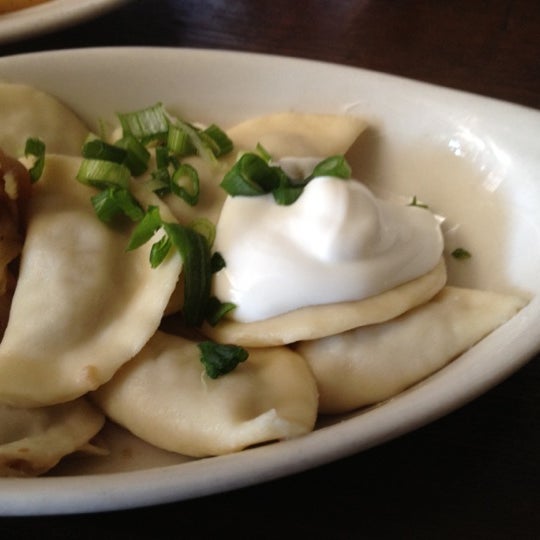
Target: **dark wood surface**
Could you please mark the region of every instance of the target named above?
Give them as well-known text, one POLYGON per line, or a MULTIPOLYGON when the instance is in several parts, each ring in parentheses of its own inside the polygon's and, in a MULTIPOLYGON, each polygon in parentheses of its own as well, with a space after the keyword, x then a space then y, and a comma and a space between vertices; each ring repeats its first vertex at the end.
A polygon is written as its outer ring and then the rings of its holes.
MULTIPOLYGON (((434 539, 534 539, 540 536, 540 361, 534 358, 522 370, 469 405, 421 429, 383 445, 304 473, 224 494, 150 508, 79 516, 54 516, 39 518, 5 518, 0 521, 0 535, 3 540, 10 538, 153 538, 280 538, 284 537, 434 539)), ((489 96, 540 109, 540 3, 536 0, 301 0, 135 0, 99 18, 51 34, 0 46, 1 55, 41 50, 93 46, 146 45, 244 50, 324 60, 387 72, 489 96)))

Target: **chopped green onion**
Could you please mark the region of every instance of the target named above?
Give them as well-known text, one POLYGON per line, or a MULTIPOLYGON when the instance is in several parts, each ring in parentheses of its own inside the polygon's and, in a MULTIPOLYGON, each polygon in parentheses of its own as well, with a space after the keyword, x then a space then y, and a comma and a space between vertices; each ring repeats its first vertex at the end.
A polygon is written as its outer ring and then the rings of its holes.
POLYGON ((233 150, 233 142, 223 130, 219 126, 212 124, 201 133, 201 137, 207 142, 212 149, 215 156, 220 157, 229 153, 233 150))
POLYGON ((409 204, 409 206, 419 207, 421 208, 425 208, 425 209, 429 208, 427 204, 423 203, 422 203, 417 199, 416 195, 414 196, 413 196, 412 200, 409 204))
POLYGON ((463 260, 468 259, 472 257, 472 255, 470 252, 463 248, 456 248, 456 249, 452 251, 451 256, 459 260, 463 260))
POLYGON ((45 152, 46 148, 44 142, 38 138, 29 138, 26 140, 24 153, 26 157, 33 156, 35 159, 34 164, 30 167, 29 172, 32 183, 36 182, 41 177, 45 162, 45 152))
POLYGON ((91 198, 92 204, 96 213, 101 220, 105 222, 109 222, 119 214, 125 215, 133 221, 138 221, 144 217, 144 211, 136 200, 127 189, 116 187, 109 187, 91 198))
POLYGON ((181 157, 191 155, 195 153, 195 149, 186 130, 181 128, 179 125, 172 124, 169 129, 167 141, 167 149, 173 154, 181 157))
POLYGON ((256 151, 268 164, 272 159, 272 157, 270 153, 259 143, 257 143, 256 147, 256 151))
POLYGON ((199 197, 199 177, 197 171, 192 165, 186 164, 181 164, 175 171, 171 179, 170 187, 171 191, 180 197, 191 206, 193 206, 197 204, 199 197))
POLYGON ((191 228, 206 238, 207 241, 210 248, 213 244, 215 239, 216 233, 216 226, 209 219, 202 217, 193 220, 190 224, 190 228, 191 228))
POLYGON ((351 177, 352 169, 343 155, 335 155, 327 158, 317 164, 312 173, 308 179, 320 176, 331 176, 344 179, 348 179, 351 177))
POLYGON ((163 226, 166 233, 182 257, 185 284, 183 313, 186 326, 198 326, 203 322, 210 293, 211 278, 210 259, 210 250, 206 238, 192 229, 176 223, 164 223, 163 226))
POLYGON ((117 186, 127 189, 131 175, 130 170, 124 165, 110 161, 106 161, 97 159, 84 159, 81 163, 78 173, 76 177, 82 183, 103 189, 108 187, 117 186))
POLYGON ((84 143, 82 150, 82 154, 84 158, 88 159, 108 161, 114 162, 120 164, 124 162, 127 156, 127 151, 124 149, 106 142, 100 139, 94 138, 84 143))
POLYGON ((169 120, 165 109, 160 102, 154 105, 137 111, 126 113, 119 113, 118 117, 123 130, 124 135, 130 134, 140 141, 145 144, 155 140, 165 140, 169 129, 169 120))
POLYGON ((280 185, 280 178, 276 168, 272 167, 262 158, 258 155, 253 153, 244 153, 238 160, 232 168, 225 175, 220 185, 230 196, 255 196, 269 193, 280 185))
POLYGON ((211 270, 212 274, 217 272, 224 268, 226 265, 226 263, 222 255, 218 252, 214 252, 212 255, 211 260, 211 270))
POLYGON ((205 319, 212 326, 216 326, 221 319, 229 312, 236 308, 236 304, 229 302, 221 302, 218 298, 214 297, 210 297, 207 306, 205 319))
POLYGON ((210 378, 215 379, 230 372, 237 367, 238 364, 247 360, 249 354, 244 348, 234 345, 220 344, 210 341, 205 341, 198 344, 201 355, 200 359, 205 369, 206 373, 210 378))
POLYGON ((304 184, 296 184, 292 182, 290 178, 286 175, 282 169, 277 168, 280 180, 279 186, 272 191, 273 197, 277 204, 284 205, 291 205, 297 200, 302 193, 304 188, 304 184))
MULTIPOLYGON (((206 161, 212 163, 216 163, 216 158, 211 148, 206 141, 201 138, 200 131, 188 123, 180 120, 175 120, 174 124, 171 125, 171 130, 178 130, 184 133, 187 141, 186 144, 191 144, 198 155, 206 161)), ((180 140, 180 136, 178 135, 173 138, 180 140)))
POLYGON ((135 228, 128 243, 127 250, 132 250, 137 248, 149 241, 158 229, 162 226, 162 222, 158 207, 152 205, 148 207, 147 211, 135 228))
POLYGON ((164 260, 168 254, 172 246, 172 243, 170 239, 166 234, 163 237, 152 245, 150 253, 150 263, 152 268, 158 267, 164 260))
POLYGON ((115 145, 125 150, 127 152, 123 163, 129 168, 133 176, 138 176, 142 174, 147 170, 150 157, 150 153, 142 142, 141 142, 132 135, 128 133, 116 142, 115 145))

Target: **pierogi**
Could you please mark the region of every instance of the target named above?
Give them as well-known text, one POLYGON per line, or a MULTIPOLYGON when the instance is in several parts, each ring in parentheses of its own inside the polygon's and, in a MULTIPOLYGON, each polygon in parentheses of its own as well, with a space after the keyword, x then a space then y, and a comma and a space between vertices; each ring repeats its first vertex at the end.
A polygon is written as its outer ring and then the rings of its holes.
POLYGON ((311 340, 340 333, 358 327, 383 322, 398 316, 412 308, 428 301, 445 285, 447 277, 444 260, 442 259, 432 271, 416 279, 377 295, 362 300, 305 307, 265 320, 245 323, 224 319, 216 326, 205 324, 203 330, 206 335, 217 341, 252 347, 262 347, 282 345, 304 340, 311 340))
MULTIPOLYGON (((73 157, 48 155, 42 178, 35 184, 30 206, 28 228, 21 258, 20 270, 7 327, 0 348, 0 401, 15 406, 42 406, 68 401, 95 389, 108 380, 121 365, 135 355, 158 328, 170 296, 176 285, 182 264, 179 254, 172 252, 159 268, 153 270, 148 263, 150 245, 131 252, 125 252, 132 226, 111 228, 96 218, 90 199, 94 190, 75 180, 81 159, 73 157)), ((139 187, 133 186, 142 203, 160 205, 164 217, 172 219, 165 206, 151 193, 139 187)))
POLYGON ((317 388, 310 370, 302 357, 286 347, 251 349, 247 360, 222 377, 212 379, 205 375, 196 342, 158 331, 136 357, 117 372, 113 379, 92 394, 94 400, 110 418, 144 440, 164 449, 196 457, 224 454, 241 450, 249 446, 306 434, 314 428, 317 412, 317 388))
MULTIPOLYGON (((181 256, 173 249, 156 269, 149 265, 150 245, 163 237, 160 231, 137 250, 125 251, 135 225, 108 225, 98 219, 89 199, 96 191, 76 180, 82 147, 89 130, 70 109, 51 96, 25 85, 0 84, 0 150, 21 158, 27 137, 38 137, 45 142, 47 151, 43 176, 33 186, 23 232, 0 206, 0 301, 0 361, 0 476, 36 475, 46 473, 64 456, 87 446, 107 417, 144 441, 163 449, 195 457, 226 454, 260 444, 306 435, 316 427, 317 415, 343 413, 392 397, 444 366, 515 314, 526 302, 520 298, 448 286, 445 262, 439 250, 426 272, 363 299, 310 305, 261 320, 242 323, 226 317, 213 325, 206 323, 195 329, 186 329, 180 317, 168 315, 183 309, 184 269, 181 256), (209 338, 220 343, 246 347, 250 357, 230 372, 214 380, 205 374, 197 342, 209 338), (22 250, 16 274, 7 268, 22 250)), ((157 205, 163 221, 187 225, 201 218, 217 223, 227 194, 218 184, 240 155, 264 149, 276 163, 346 154, 367 126, 361 118, 343 115, 284 112, 247 120, 225 131, 235 146, 232 153, 213 162, 196 155, 181 160, 198 169, 201 194, 194 207, 174 195, 157 196, 148 189, 151 171, 129 182, 131 192, 144 209, 157 205)))
POLYGON ((210 163, 198 156, 189 157, 184 162, 192 165, 198 170, 201 187, 201 196, 196 206, 191 207, 173 194, 167 195, 164 200, 180 223, 188 224, 195 219, 204 217, 216 224, 227 193, 218 186, 224 174, 234 162, 238 154, 245 151, 253 151, 260 143, 275 161, 285 157, 317 157, 322 158, 332 155, 345 154, 368 125, 362 119, 353 116, 322 114, 305 114, 294 112, 285 112, 249 119, 227 130, 227 134, 235 146, 233 153, 222 158, 216 163, 210 163))
POLYGON ((68 107, 51 95, 35 88, 22 84, 5 83, 0 82, 0 147, 6 154, 16 157, 22 157, 26 141, 29 137, 38 137, 46 144, 47 152, 79 156, 82 145, 88 135, 89 129, 83 121, 68 107))
POLYGON ((527 303, 518 296, 447 286, 430 301, 385 323, 367 326, 318 340, 300 342, 293 348, 306 359, 317 381, 319 392, 319 412, 328 414, 342 413, 385 400, 395 395, 441 368, 512 317, 527 303))
POLYGON ((93 453, 101 453, 105 451, 90 443, 91 439, 100 431, 105 421, 104 415, 83 397, 68 403, 33 409, 14 408, 0 403, 0 477, 36 476, 45 473, 56 465, 64 457, 75 452, 84 450, 93 453))

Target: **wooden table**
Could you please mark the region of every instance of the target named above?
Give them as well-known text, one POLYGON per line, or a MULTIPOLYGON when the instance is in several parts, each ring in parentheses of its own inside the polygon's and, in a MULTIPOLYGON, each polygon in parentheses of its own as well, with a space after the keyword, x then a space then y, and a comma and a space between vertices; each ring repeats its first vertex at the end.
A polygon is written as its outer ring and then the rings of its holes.
MULTIPOLYGON (((526 367, 476 401, 428 426, 383 445, 308 472, 232 492, 157 507, 92 515, 33 518, 5 518, 0 521, 1 540, 12 538, 221 538, 225 535, 247 538, 311 537, 315 538, 470 539, 531 539, 540 537, 540 361, 534 358, 526 367)), ((536 0, 334 0, 271 0, 135 0, 99 18, 56 33, 0 46, 1 55, 41 50, 93 46, 146 45, 243 50, 317 59, 387 72, 485 95, 540 109, 540 3, 536 0)))

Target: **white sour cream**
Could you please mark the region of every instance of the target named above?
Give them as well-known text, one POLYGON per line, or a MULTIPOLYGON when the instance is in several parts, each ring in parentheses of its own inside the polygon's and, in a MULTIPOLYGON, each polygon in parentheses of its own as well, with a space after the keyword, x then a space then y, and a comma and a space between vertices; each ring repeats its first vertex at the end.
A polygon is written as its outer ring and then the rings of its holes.
POLYGON ((435 267, 442 255, 443 241, 438 219, 427 209, 378 200, 361 182, 330 177, 319 177, 312 180, 295 203, 288 206, 278 205, 271 195, 248 197, 240 196, 227 198, 217 225, 215 248, 225 259, 227 266, 215 275, 214 292, 221 301, 233 302, 237 307, 230 315, 239 322, 252 322, 269 318, 306 306, 358 300, 369 297, 421 276, 435 267))

